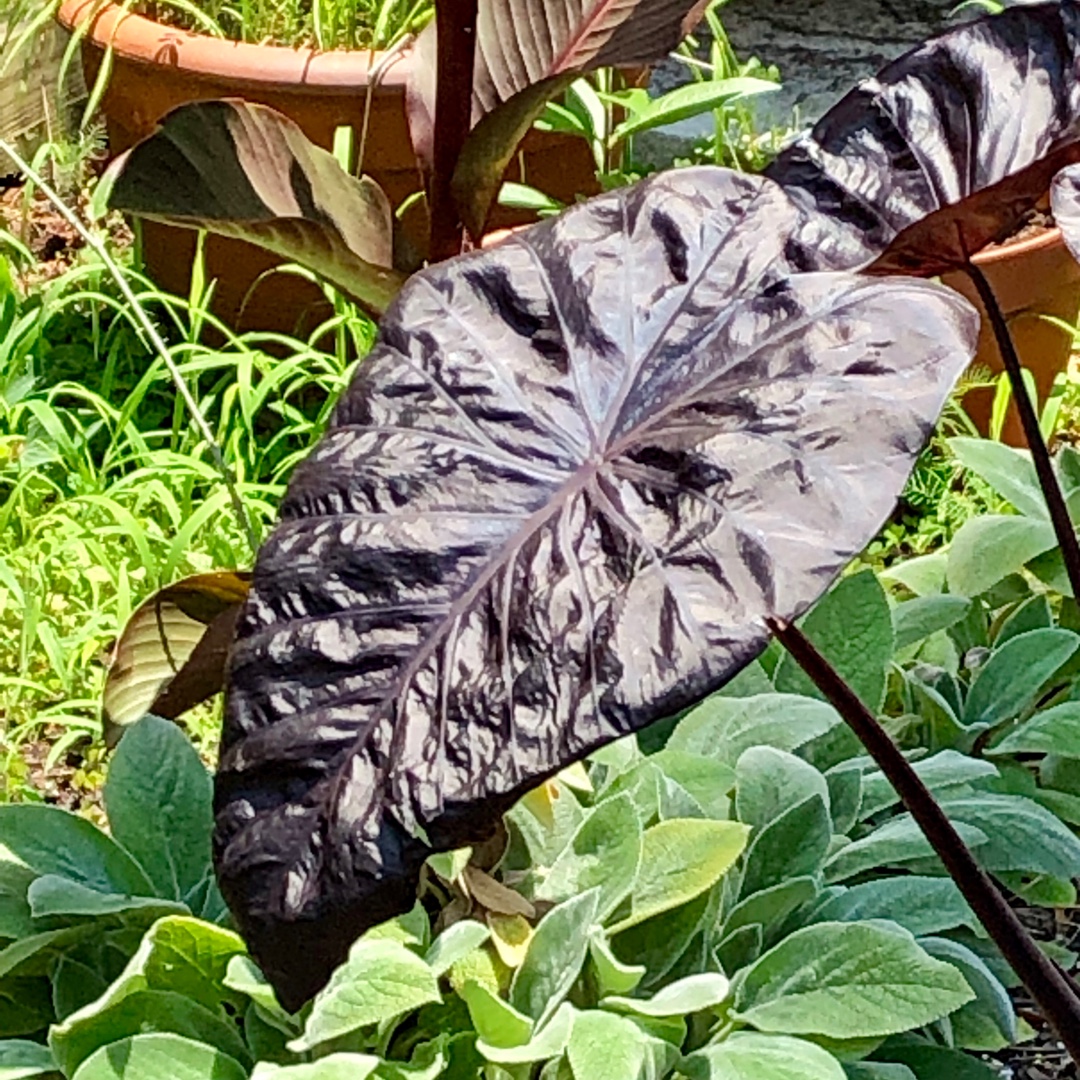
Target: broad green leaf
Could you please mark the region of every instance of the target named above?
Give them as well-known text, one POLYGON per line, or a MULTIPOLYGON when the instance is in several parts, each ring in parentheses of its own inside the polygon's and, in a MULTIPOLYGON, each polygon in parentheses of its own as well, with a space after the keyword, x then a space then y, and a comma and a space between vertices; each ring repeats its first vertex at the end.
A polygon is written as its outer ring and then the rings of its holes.
POLYGON ((954 883, 949 878, 910 876, 905 875, 881 878, 853 886, 828 900, 814 912, 813 922, 852 921, 891 919, 916 936, 932 934, 962 926, 980 932, 980 924, 954 883))
POLYGON ((50 1050, 38 1043, 20 1039, 9 1039, 0 1041, 0 1080, 21 1080, 56 1071, 57 1067, 50 1050))
POLYGON ((550 867, 585 819, 585 812, 570 787, 558 779, 546 781, 545 786, 552 796, 544 801, 548 816, 538 816, 529 805, 528 797, 522 799, 507 813, 507 821, 519 834, 525 850, 521 868, 550 867))
POLYGON ((1006 887, 1031 904, 1044 907, 1073 908, 1077 905, 1078 890, 1072 881, 1043 874, 1031 876, 1022 872, 999 871, 996 875, 1006 887))
POLYGON ((446 1033, 441 1033, 434 1038, 421 1043, 416 1047, 407 1063, 390 1060, 382 1062, 376 1074, 379 1080, 437 1080, 447 1075, 447 1069, 452 1043, 464 1041, 472 1044, 472 1035, 463 1033, 453 1037, 446 1033))
POLYGON ((664 820, 686 818, 708 818, 727 820, 729 816, 727 812, 710 814, 683 786, 657 770, 657 820, 664 820))
MULTIPOLYGON (((864 571, 841 579, 813 608, 802 624, 802 630, 866 705, 875 712, 884 700, 886 673, 894 651, 892 616, 882 586, 872 571, 864 571)), ((773 680, 778 691, 821 698, 822 694, 789 654, 782 655, 773 680)))
POLYGON ((486 1045, 502 1049, 526 1045, 533 1035, 534 1025, 532 1020, 515 1009, 507 1002, 491 992, 488 988, 473 980, 467 980, 459 992, 465 1001, 477 1035, 486 1045))
POLYGON ((0 939, 17 939, 34 934, 36 927, 32 918, 28 897, 29 886, 39 877, 32 869, 7 859, 0 859, 0 939))
POLYGON ((259 245, 288 261, 301 263, 353 298, 375 315, 383 313, 403 283, 403 276, 393 269, 392 212, 385 194, 372 180, 349 177, 330 153, 311 143, 293 121, 265 106, 232 99, 183 105, 167 115, 157 130, 111 164, 109 208, 169 224, 203 229, 259 245))
POLYGON ((728 871, 746 846, 749 828, 741 823, 712 821, 705 819, 674 819, 658 823, 644 832, 641 868, 631 895, 630 913, 609 930, 611 934, 616 934, 661 913, 681 906, 706 891, 728 871))
POLYGON ((407 946, 424 949, 428 946, 430 937, 430 921, 424 906, 418 900, 409 911, 380 923, 365 932, 364 937, 366 941, 385 940, 392 940, 407 946))
POLYGON ((0 1038, 10 1038, 38 1033, 47 1027, 53 1019, 54 1007, 49 979, 45 977, 9 977, 0 980, 0 1038))
POLYGON ((743 752, 753 746, 766 745, 790 752, 841 723, 841 719, 832 706, 816 699, 794 694, 776 694, 770 693, 741 698, 714 695, 692 710, 679 722, 667 744, 667 750, 716 758, 733 766, 743 752))
POLYGON ((780 1035, 764 1035, 737 1031, 723 1042, 704 1047, 684 1059, 679 1069, 691 1080, 845 1080, 845 1074, 838 1061, 827 1051, 807 1041, 780 1035))
POLYGON ((1011 999, 1007 990, 997 979, 980 957, 959 942, 942 937, 926 937, 920 940, 920 944, 930 955, 948 963, 961 972, 976 997, 977 1004, 987 1012, 1006 1044, 1013 1044, 1017 1038, 1017 1019, 1011 999))
POLYGON ((733 77, 726 79, 710 79, 692 82, 649 100, 645 107, 632 109, 629 117, 616 126, 612 137, 619 141, 635 134, 696 116, 735 101, 774 91, 779 88, 777 83, 753 77, 733 77))
POLYGON ((604 920, 631 890, 637 877, 642 856, 643 832, 639 816, 629 795, 624 793, 603 801, 590 812, 566 848, 558 857, 536 891, 537 899, 559 903, 595 887, 599 889, 597 920, 604 920))
POLYGON ((766 746, 750 748, 740 756, 736 766, 737 785, 736 794, 737 817, 743 823, 760 828, 779 817, 789 809, 816 795, 829 810, 829 794, 827 780, 817 769, 794 755, 766 746))
POLYGON ((103 794, 112 835, 136 859, 153 882, 158 896, 184 902, 212 870, 211 837, 213 830, 212 781, 193 746, 176 724, 148 715, 131 727, 113 755, 103 794))
POLYGON ((191 914, 185 904, 155 898, 101 893, 69 878, 48 874, 37 878, 28 889, 27 898, 34 918, 63 917, 100 917, 140 910, 150 915, 191 914))
POLYGON ((880 576, 883 581, 902 585, 916 596, 928 596, 941 593, 945 586, 947 556, 945 552, 938 551, 930 554, 900 561, 882 571, 880 576))
POLYGON ((623 964, 611 951, 603 932, 597 930, 590 936, 589 951, 595 970, 600 995, 611 994, 627 994, 636 988, 647 971, 645 966, 623 964))
POLYGON ((1008 515, 984 515, 968 519, 955 534, 948 550, 947 579, 950 591, 963 596, 975 597, 985 592, 1009 575, 1020 571, 1029 560, 1056 546, 1056 537, 1050 523, 1044 520, 1008 515))
POLYGON ((860 817, 863 802, 863 767, 856 761, 847 761, 833 767, 825 774, 829 795, 829 807, 832 820, 834 833, 845 835, 851 830, 860 817))
POLYGON ((38 875, 52 874, 70 879, 102 893, 126 895, 154 896, 153 887, 137 863, 113 840, 89 821, 59 808, 42 804, 11 804, 0 806, 0 870, 8 860, 23 865, 38 875))
POLYGON ((798 908, 813 901, 819 889, 813 876, 802 876, 789 879, 746 896, 730 912, 724 922, 722 934, 726 936, 744 926, 759 924, 763 927, 774 927, 780 925, 786 917, 798 908))
MULTIPOLYGON (((653 1041, 635 1024, 626 1018, 598 1010, 587 1010, 576 1014, 566 1051, 575 1080, 611 1080, 615 1077, 625 1080, 643 1080, 648 1059, 648 1043, 653 1041)), ((670 1048, 672 1054, 677 1058, 677 1052, 670 1048)))
POLYGON ((441 1000, 435 974, 423 960, 398 941, 361 939, 354 944, 345 963, 336 970, 327 985, 316 997, 301 1036, 288 1045, 295 1052, 302 1052, 363 1027, 395 1019, 429 1002, 441 1000))
POLYGON ((936 632, 950 628, 965 616, 971 603, 966 597, 948 594, 917 597, 897 605, 892 612, 896 651, 902 650, 920 642, 936 632))
POLYGON ((587 952, 591 928, 596 921, 601 893, 598 888, 594 888, 556 906, 546 914, 537 926, 524 961, 515 973, 510 992, 510 1003, 520 1012, 534 1019, 538 1028, 550 1017, 569 991, 580 971, 587 952))
POLYGON ((522 1045, 513 1047, 497 1047, 478 1039, 477 1048, 488 1061, 506 1065, 522 1064, 547 1060, 562 1054, 566 1048, 577 1011, 571 1004, 564 1002, 557 1008, 549 1021, 538 1029, 530 1041, 522 1045))
POLYGON ((244 952, 243 942, 235 933, 194 918, 169 915, 152 925, 123 971, 102 996, 53 1026, 49 1036, 50 1047, 68 1075, 107 1035, 111 1040, 152 1028, 196 1035, 199 1040, 223 1047, 233 1056, 244 1057, 243 1043, 238 1043, 235 1026, 226 1022, 221 1004, 237 1000, 224 983, 231 958, 244 952))
POLYGON ((727 796, 735 787, 735 772, 731 766, 716 758, 683 752, 668 746, 649 757, 649 762, 667 778, 678 783, 702 808, 708 817, 720 820, 727 819, 730 806, 727 796))
MULTIPOLYGON (((106 745, 115 747, 128 727, 150 713, 171 720, 223 689, 225 663, 239 610, 248 590, 251 575, 224 571, 193 575, 157 591, 135 609, 114 646, 103 693, 103 722, 106 745)), ((148 768, 155 764, 152 759, 145 760, 148 768)))
POLYGON ((955 437, 948 440, 949 447, 963 465, 986 481, 1002 497, 1023 515, 1043 520, 1049 518, 1046 504, 1029 452, 1016 449, 996 440, 965 437, 955 437))
POLYGON ((707 972, 688 976, 671 983, 646 1000, 619 996, 605 997, 600 1004, 605 1008, 651 1017, 685 1016, 691 1013, 719 1005, 728 995, 730 987, 728 979, 723 974, 707 972))
POLYGON ((746 666, 717 692, 721 696, 736 698, 743 698, 773 693, 772 678, 759 658, 746 666))
POLYGON ((970 1055, 945 1047, 913 1042, 909 1045, 893 1045, 891 1040, 878 1055, 907 1066, 919 1080, 1001 1080, 1000 1072, 970 1055))
POLYGON ((477 981, 496 994, 501 992, 505 975, 505 968, 492 949, 481 948, 472 951, 451 966, 448 977, 451 986, 458 994, 468 980, 477 981))
POLYGON ((40 932, 17 940, 0 950, 0 979, 10 976, 24 976, 44 974, 48 967, 45 957, 57 954, 95 935, 98 931, 93 923, 84 923, 53 930, 40 932))
MULTIPOLYGON (((934 855, 932 846, 909 814, 903 814, 893 818, 866 836, 841 848, 829 857, 825 864, 826 880, 830 882, 842 881, 868 870, 884 866, 900 864, 934 855)), ((954 821, 957 831, 969 848, 978 848, 987 843, 987 834, 978 828, 954 821)))
MULTIPOLYGON (((984 780, 997 775, 998 771, 993 764, 950 749, 912 763, 912 768, 928 788, 937 794, 955 787, 967 787, 980 780, 984 780)), ((863 775, 860 817, 867 818, 899 803, 899 798, 888 779, 879 770, 872 770, 863 775)))
POLYGON ((342 1052, 330 1054, 314 1062, 284 1066, 263 1062, 256 1065, 249 1080, 365 1080, 374 1073, 382 1063, 378 1057, 366 1054, 342 1052))
POLYGON ((827 808, 820 794, 816 794, 785 811, 756 833, 747 852, 743 873, 742 896, 747 897, 790 878, 816 874, 821 870, 828 853, 832 836, 832 822, 827 808))
POLYGON ((224 986, 246 996, 267 1014, 280 1020, 290 1020, 290 1016, 279 1003, 273 989, 253 960, 248 955, 235 955, 229 960, 223 982, 224 986))
POLYGON ((1047 595, 1037 594, 1030 597, 1017 606, 1001 625, 994 639, 995 647, 999 647, 1012 638, 1033 630, 1051 628, 1056 624, 1047 595))
POLYGON ((864 1061, 845 1066, 845 1072, 848 1080, 920 1080, 907 1066, 895 1063, 864 1061))
POLYGON ((441 877, 448 882, 456 881, 470 861, 473 849, 469 846, 452 851, 435 853, 428 857, 427 864, 441 877))
POLYGON ((436 977, 443 975, 457 962, 482 945, 491 937, 491 931, 483 924, 475 920, 469 919, 455 923, 442 932, 432 943, 425 956, 426 962, 436 977))
POLYGON ((709 889, 681 907, 660 913, 623 931, 614 937, 609 936, 609 946, 616 957, 627 966, 644 966, 646 970, 640 982, 647 989, 661 985, 670 972, 681 963, 693 943, 701 940, 701 933, 707 921, 715 919, 716 902, 715 889, 709 889))
POLYGON ((951 966, 929 956, 906 931, 886 922, 816 924, 794 932, 755 962, 739 983, 735 1004, 738 1018, 762 1031, 818 1035, 836 1039, 846 1039, 887 1035, 927 1024, 951 1013, 975 997, 961 974, 951 966))
POLYGON ((1012 731, 995 746, 985 752, 991 755, 1034 753, 1051 753, 1067 758, 1080 758, 1080 702, 1070 701, 1041 711, 1012 731))
POLYGON ((69 1077, 100 1047, 136 1035, 152 1032, 175 1034, 211 1046, 245 1065, 251 1065, 251 1058, 234 1021, 219 1009, 210 1009, 181 993, 152 989, 134 991, 117 998, 106 995, 66 1018, 61 1032, 55 1026, 50 1033, 50 1046, 58 1063, 69 1077))
POLYGON ((1015 716, 1035 700, 1041 688, 1080 647, 1080 636, 1070 631, 1057 629, 1033 630, 1013 638, 994 651, 975 677, 964 706, 963 722, 968 726, 979 723, 991 726, 1015 716))
POLYGON ((1063 792, 1045 789, 1040 789, 1036 794, 1035 798, 1038 803, 1048 809, 1063 821, 1075 826, 1080 826, 1080 798, 1063 792))
POLYGON ((85 1061, 74 1075, 73 1080, 198 1080, 245 1080, 248 1072, 238 1062, 210 1046, 177 1035, 153 1033, 133 1036, 100 1048, 85 1061))
POLYGON ((979 847, 977 856, 981 864, 990 871, 1031 871, 1066 879, 1080 877, 1080 839, 1049 811, 1032 800, 1023 797, 988 793, 943 801, 943 808, 952 822, 981 830, 988 837, 987 842, 979 847))

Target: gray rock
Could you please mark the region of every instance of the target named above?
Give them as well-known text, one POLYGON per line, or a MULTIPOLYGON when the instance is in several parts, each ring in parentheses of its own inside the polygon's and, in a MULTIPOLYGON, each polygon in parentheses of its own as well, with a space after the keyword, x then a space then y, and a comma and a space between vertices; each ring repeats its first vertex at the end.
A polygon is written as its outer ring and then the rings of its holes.
MULTIPOLYGON (((899 55, 955 22, 948 14, 959 0, 732 0, 721 9, 722 22, 740 59, 757 56, 764 64, 778 66, 783 84, 777 92, 757 96, 752 104, 759 130, 807 127, 858 82, 899 55)), ((701 116, 640 136, 635 145, 635 158, 661 167, 686 154, 694 141, 712 130, 712 116, 701 116)), ((686 65, 669 59, 655 69, 649 88, 656 95, 690 80, 686 65)))

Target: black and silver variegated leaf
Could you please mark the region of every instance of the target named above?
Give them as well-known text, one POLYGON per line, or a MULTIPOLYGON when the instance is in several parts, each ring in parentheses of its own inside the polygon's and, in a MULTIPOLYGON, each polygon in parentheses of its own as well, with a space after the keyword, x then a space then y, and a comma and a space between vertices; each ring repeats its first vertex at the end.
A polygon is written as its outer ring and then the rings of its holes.
POLYGON ((261 551, 234 647, 217 793, 216 855, 220 882, 239 926, 286 1005, 295 1006, 319 988, 359 931, 411 906, 424 857, 483 838, 522 792, 594 749, 692 704, 724 683, 766 645, 766 616, 792 618, 806 609, 885 519, 976 337, 976 315, 956 294, 930 283, 826 274, 788 277, 782 254, 798 214, 778 186, 713 168, 679 171, 596 199, 485 251, 450 261, 413 278, 383 322, 378 343, 337 408, 329 430, 292 479, 277 528, 261 551))
POLYGON ((807 133, 782 152, 766 172, 801 205, 820 212, 806 215, 791 254, 802 270, 851 269, 879 260, 873 271, 934 275, 962 265, 989 242, 1007 237, 1030 208, 1046 195, 1052 177, 1066 163, 1080 159, 1080 3, 1064 0, 1060 3, 1024 4, 965 25, 922 44, 852 90, 807 133))

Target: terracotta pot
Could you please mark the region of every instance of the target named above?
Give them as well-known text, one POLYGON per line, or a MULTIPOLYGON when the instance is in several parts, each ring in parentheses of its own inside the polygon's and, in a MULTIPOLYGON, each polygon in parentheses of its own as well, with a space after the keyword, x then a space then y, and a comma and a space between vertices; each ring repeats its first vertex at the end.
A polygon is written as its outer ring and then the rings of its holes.
MULTIPOLYGON (((1059 231, 1055 228, 1034 237, 982 251, 972 260, 985 274, 1005 315, 1022 365, 1034 374, 1040 409, 1057 376, 1067 365, 1072 348, 1072 335, 1038 316, 1052 315, 1072 325, 1080 312, 1080 265, 1070 256, 1059 231)), ((982 323, 975 363, 998 373, 1005 370, 989 320, 969 278, 964 273, 950 273, 941 280, 965 296, 980 312, 982 323)), ((988 433, 994 391, 990 388, 971 391, 965 396, 963 406, 984 434, 988 433)), ((1003 433, 1004 440, 1014 446, 1026 446, 1015 404, 1011 402, 1003 433)))
MULTIPOLYGON (((122 10, 107 0, 64 0, 57 17, 70 30, 90 20, 81 52, 88 85, 97 77, 107 45, 113 47, 113 67, 101 104, 112 154, 120 153, 152 132, 158 120, 175 107, 191 101, 233 96, 269 105, 295 120, 311 140, 330 149, 336 127, 350 125, 360 133, 369 81, 386 54, 357 51, 324 52, 232 42, 179 30, 122 10)), ((238 319, 240 304, 259 275, 282 260, 248 244, 209 236, 206 248, 207 279, 216 278, 215 311, 236 327, 293 331, 311 305, 321 306, 321 292, 295 277, 274 275, 260 283, 238 319)), ((405 111, 405 90, 415 57, 408 51, 390 62, 373 92, 364 168, 383 188, 395 206, 421 186, 411 145, 405 111)), ((565 202, 598 191, 590 149, 583 139, 534 131, 529 134, 508 179, 520 179, 521 157, 529 183, 565 202)), ((146 222, 143 228, 143 254, 149 274, 167 290, 187 296, 195 233, 146 222)), ((528 213, 498 209, 493 225, 504 228, 530 220, 528 213)))

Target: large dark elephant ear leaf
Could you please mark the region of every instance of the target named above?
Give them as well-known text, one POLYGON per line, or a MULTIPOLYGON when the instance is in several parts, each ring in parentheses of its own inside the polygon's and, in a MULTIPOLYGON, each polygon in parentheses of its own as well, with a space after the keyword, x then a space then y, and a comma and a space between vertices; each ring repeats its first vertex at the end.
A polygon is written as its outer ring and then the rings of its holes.
POLYGON ((972 309, 952 292, 930 283, 829 274, 782 277, 783 251, 797 215, 780 188, 764 180, 712 169, 687 169, 597 199, 483 252, 452 260, 415 277, 382 324, 380 340, 336 410, 330 429, 292 479, 277 528, 261 551, 234 647, 217 790, 216 858, 221 888, 257 959, 291 1009, 319 988, 360 930, 410 907, 425 856, 479 841, 523 792, 592 750, 688 706, 724 683, 765 646, 767 616, 796 617, 813 601, 886 518, 952 384, 971 356, 978 322, 972 309))
POLYGON ((189 576, 158 591, 135 609, 114 645, 103 695, 103 723, 106 745, 115 747, 127 727, 149 713, 171 720, 223 690, 227 655, 241 605, 248 592, 250 574, 224 571, 189 576))
POLYGON ((918 47, 851 91, 806 134, 781 153, 767 171, 800 204, 822 212, 808 215, 792 249, 791 256, 804 269, 853 269, 876 261, 873 272, 935 275, 958 267, 991 241, 1004 239, 1036 202, 1045 197, 1053 175, 1068 162, 1080 159, 1080 4, 1066 0, 1062 3, 1022 5, 960 27, 918 47))
MULTIPOLYGON (((466 225, 474 236, 480 236, 504 173, 517 146, 549 100, 579 74, 602 67, 644 65, 664 57, 695 27, 708 0, 512 0, 487 0, 479 5, 473 92, 473 135, 466 143, 455 172, 454 191, 466 225)), ((430 165, 433 130, 435 23, 422 33, 417 50, 427 62, 417 63, 410 93, 410 124, 419 158, 430 165)))
POLYGON ((310 142, 293 121, 265 106, 230 99, 182 105, 163 118, 158 130, 112 163, 108 175, 110 208, 170 224, 205 229, 224 236, 245 240, 310 268, 375 314, 382 314, 400 288, 404 277, 393 269, 392 212, 385 194, 370 178, 351 178, 328 152, 310 142))

